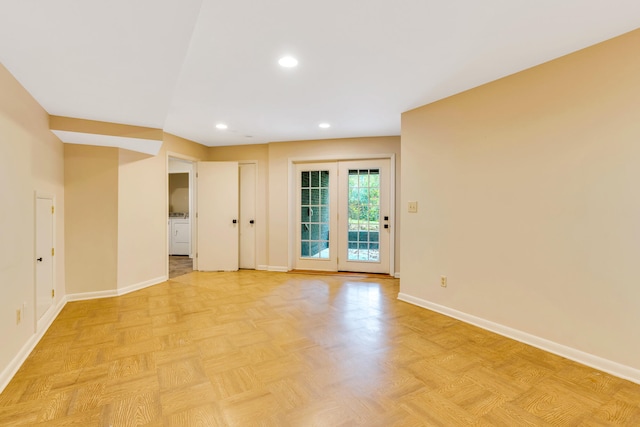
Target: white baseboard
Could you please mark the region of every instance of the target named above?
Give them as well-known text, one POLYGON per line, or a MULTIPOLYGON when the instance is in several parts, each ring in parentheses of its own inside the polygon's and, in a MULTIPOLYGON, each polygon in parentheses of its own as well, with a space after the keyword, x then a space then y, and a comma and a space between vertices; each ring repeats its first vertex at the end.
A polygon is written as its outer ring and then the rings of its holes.
POLYGON ((268 266, 268 271, 273 272, 287 272, 289 271, 288 267, 282 266, 268 266))
POLYGON ((69 294, 67 296, 67 301, 77 301, 95 299, 106 298, 124 295, 141 289, 161 283, 167 280, 167 276, 163 276, 152 279, 115 290, 109 290, 93 292, 69 294))
POLYGON ((92 292, 69 294, 68 293, 66 297, 68 302, 74 301, 78 301, 96 299, 113 297, 119 295, 115 289, 113 290, 109 290, 92 292))
POLYGON ((31 336, 7 366, 0 374, 0 394, 3 391, 39 342, 67 302, 66 297, 62 297, 55 307, 46 316, 46 318, 40 321, 41 328, 31 336))
POLYGON ((270 266, 264 265, 258 265, 256 268, 256 270, 261 271, 268 271, 269 267, 270 266))
POLYGON ((478 317, 444 306, 406 294, 400 292, 398 299, 445 315, 512 339, 552 353, 621 378, 640 384, 640 370, 597 356, 515 329, 478 317))
POLYGON ((394 274, 394 278, 399 279, 400 279, 400 272, 395 272, 394 274))
POLYGON ((151 286, 167 281, 169 277, 165 276, 162 276, 142 282, 128 286, 123 288, 119 288, 117 291, 117 295, 123 295, 151 286))

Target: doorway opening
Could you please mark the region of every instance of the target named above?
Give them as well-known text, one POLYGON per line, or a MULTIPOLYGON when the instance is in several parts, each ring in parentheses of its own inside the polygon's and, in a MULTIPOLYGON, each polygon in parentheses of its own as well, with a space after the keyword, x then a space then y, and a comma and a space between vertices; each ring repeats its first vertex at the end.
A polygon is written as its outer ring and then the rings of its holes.
POLYGON ((167 228, 169 261, 168 262, 168 277, 173 278, 193 271, 193 227, 192 214, 194 210, 194 166, 192 161, 169 156, 168 161, 168 210, 167 228))

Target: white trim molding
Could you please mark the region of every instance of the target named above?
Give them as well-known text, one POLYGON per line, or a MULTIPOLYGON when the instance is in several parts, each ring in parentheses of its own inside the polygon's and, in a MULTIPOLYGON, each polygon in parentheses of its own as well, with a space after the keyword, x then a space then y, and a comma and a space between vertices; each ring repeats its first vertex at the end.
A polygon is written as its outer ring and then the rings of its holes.
POLYGON ((117 293, 118 296, 126 294, 142 289, 167 281, 169 277, 165 276, 162 276, 142 282, 124 287, 122 288, 118 288, 117 293))
POLYGON ((107 298, 118 296, 117 290, 104 290, 106 291, 101 291, 81 293, 69 294, 66 297, 68 302, 88 300, 96 299, 107 298))
POLYGON ((515 340, 549 352, 624 379, 640 384, 640 370, 597 356, 509 327, 441 305, 400 292, 397 299, 447 316, 515 340))
POLYGON ((266 271, 273 272, 288 272, 289 270, 289 268, 285 266, 268 266, 268 270, 266 271))
POLYGON ((394 278, 399 279, 400 279, 400 272, 395 272, 394 274, 394 278))
POLYGON ((168 280, 166 276, 160 276, 160 277, 149 280, 117 289, 101 291, 82 293, 68 294, 66 297, 68 301, 77 301, 95 299, 106 298, 120 296, 139 290, 164 282, 168 280))

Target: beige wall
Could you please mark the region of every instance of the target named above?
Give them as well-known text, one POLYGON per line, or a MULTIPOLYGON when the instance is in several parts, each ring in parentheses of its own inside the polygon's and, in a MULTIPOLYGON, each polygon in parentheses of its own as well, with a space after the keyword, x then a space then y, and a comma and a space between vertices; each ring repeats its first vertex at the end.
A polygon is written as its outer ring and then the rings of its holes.
POLYGON ((145 283, 156 283, 166 278, 167 248, 167 211, 168 201, 167 197, 166 156, 152 156, 127 150, 119 149, 118 205, 118 247, 117 251, 118 263, 118 289, 138 286, 145 283))
MULTIPOLYGON (((167 157, 169 152, 195 158, 204 158, 207 154, 206 147, 165 133, 163 145, 159 154, 153 156, 116 148, 77 146, 70 144, 65 145, 65 158, 66 184, 71 195, 67 202, 67 223, 72 224, 67 233, 67 245, 71 245, 74 255, 69 257, 67 293, 85 293, 109 290, 114 291, 125 291, 164 280, 167 273, 167 219, 168 203, 167 188, 168 182, 167 157)), ((107 125, 101 122, 82 121, 85 126, 82 132, 98 133, 107 125)), ((126 127, 118 126, 118 132, 127 134, 126 127)))
POLYGON ((55 271, 56 303, 63 297, 65 285, 64 216, 63 145, 49 130, 47 113, 0 63, 0 201, 0 220, 3 225, 0 229, 0 316, 1 343, 0 350, 0 390, 9 372, 11 361, 32 336, 35 329, 34 306, 35 302, 34 263, 34 219, 35 191, 47 193, 55 197, 57 213, 55 226, 56 240, 55 271), (16 311, 23 303, 27 304, 21 323, 16 325, 16 311))
POLYGON ((163 133, 163 144, 162 149, 158 156, 165 156, 163 157, 171 156, 193 160, 204 160, 208 159, 210 147, 205 146, 194 142, 168 133, 163 133))
POLYGON ((269 264, 268 259, 268 227, 267 216, 268 194, 268 145, 263 144, 259 145, 251 145, 220 147, 210 147, 207 160, 212 161, 236 161, 240 163, 247 162, 255 162, 257 166, 256 201, 256 266, 260 269, 267 269, 269 264))
MULTIPOLYGON (((305 141, 272 143, 268 144, 269 154, 269 183, 268 211, 269 225, 269 240, 268 247, 270 268, 282 268, 291 267, 289 240, 290 229, 288 200, 290 195, 289 186, 290 172, 289 168, 290 160, 301 160, 305 159, 320 160, 334 160, 352 158, 357 159, 372 155, 387 154, 396 154, 396 199, 400 199, 400 137, 379 137, 305 141)), ((399 245, 400 227, 399 210, 396 210, 395 226, 396 230, 395 254, 396 261, 395 272, 400 272, 399 245)))
POLYGON ((169 173, 169 212, 189 213, 189 173, 169 173))
POLYGON ((166 277, 168 265, 167 219, 168 207, 168 154, 177 155, 201 160, 208 154, 205 146, 165 133, 163 145, 158 156, 151 156, 120 149, 119 184, 118 190, 119 198, 118 260, 118 288, 123 289, 157 282, 166 277))
POLYGON ((411 200, 419 201, 418 214, 403 213, 401 293, 498 323, 633 368, 640 369, 640 341, 638 337, 640 289, 637 257, 640 252, 640 121, 637 114, 640 110, 640 31, 636 31, 560 59, 406 113, 402 117, 403 207, 411 200), (440 275, 448 275, 448 288, 440 288, 440 275))
POLYGON ((118 148, 100 147, 82 145, 64 144, 65 221, 66 271, 66 292, 70 294, 116 290, 118 236, 118 148))

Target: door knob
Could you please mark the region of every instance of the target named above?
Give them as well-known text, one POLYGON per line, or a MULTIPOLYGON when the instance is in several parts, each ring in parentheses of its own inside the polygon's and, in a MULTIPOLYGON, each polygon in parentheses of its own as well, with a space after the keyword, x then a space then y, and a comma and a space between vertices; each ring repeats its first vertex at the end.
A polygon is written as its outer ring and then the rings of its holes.
POLYGON ((234 218, 232 222, 234 223, 232 224, 235 224, 237 223, 237 220, 235 219, 234 218))
POLYGON ((250 220, 249 222, 250 224, 254 224, 254 220, 250 220))
POLYGON ((37 259, 38 262, 42 262, 43 260, 43 258, 41 257, 37 259))

